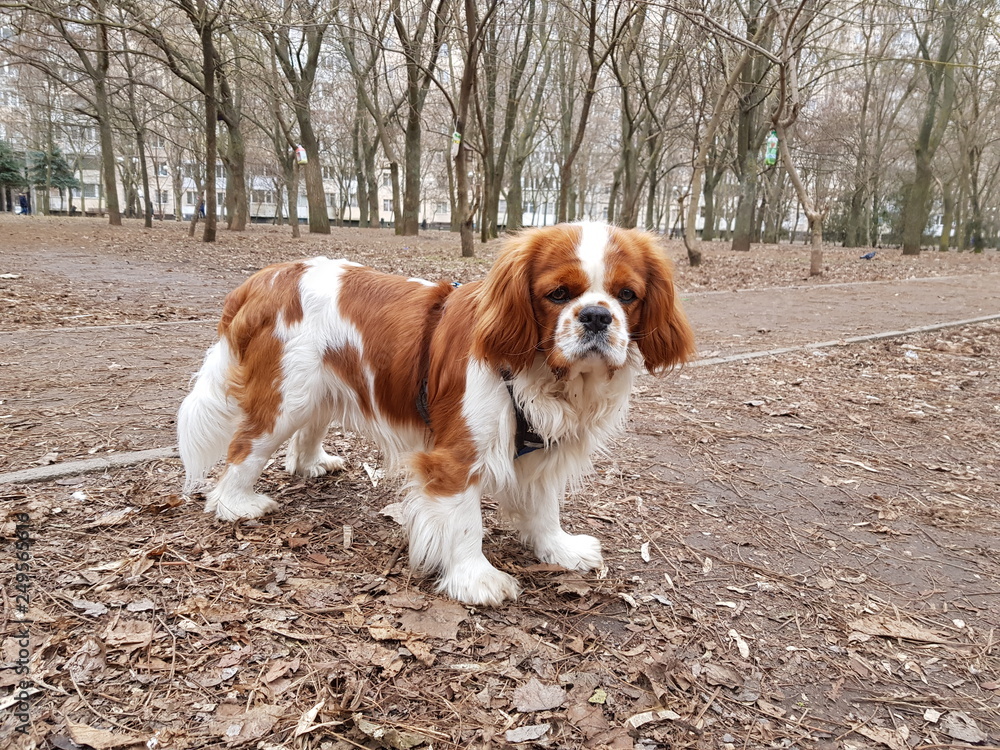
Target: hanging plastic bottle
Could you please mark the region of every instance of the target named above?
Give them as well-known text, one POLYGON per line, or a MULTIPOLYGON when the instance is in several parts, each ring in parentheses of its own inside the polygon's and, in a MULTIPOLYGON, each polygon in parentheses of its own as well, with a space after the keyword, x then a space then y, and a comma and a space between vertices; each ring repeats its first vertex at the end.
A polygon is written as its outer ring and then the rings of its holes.
POLYGON ((296 162, 300 165, 304 165, 308 163, 308 159, 306 151, 303 146, 299 145, 295 147, 296 162))
POLYGON ((768 166, 773 166, 777 160, 778 138, 776 131, 772 130, 766 140, 765 155, 765 164, 768 166))

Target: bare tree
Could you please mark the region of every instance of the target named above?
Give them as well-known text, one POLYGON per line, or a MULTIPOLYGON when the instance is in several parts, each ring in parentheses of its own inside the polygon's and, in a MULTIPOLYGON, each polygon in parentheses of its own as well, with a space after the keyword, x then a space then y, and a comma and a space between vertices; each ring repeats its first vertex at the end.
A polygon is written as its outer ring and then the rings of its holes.
POLYGON ((823 223, 830 207, 819 194, 817 177, 817 195, 810 195, 794 160, 789 144, 790 130, 799 118, 803 103, 800 81, 800 68, 803 48, 810 26, 826 3, 821 0, 801 0, 797 7, 783 8, 779 11, 777 28, 780 38, 778 73, 779 81, 776 105, 771 118, 778 138, 778 145, 784 165, 808 220, 811 243, 809 276, 821 275, 823 268, 823 223))
POLYGON ((696 223, 698 211, 698 196, 701 191, 701 183, 707 157, 727 109, 727 102, 751 61, 754 54, 760 52, 759 44, 765 36, 770 34, 778 14, 771 9, 756 27, 755 33, 730 71, 729 75, 717 96, 712 115, 701 138, 701 145, 695 158, 692 173, 690 196, 685 227, 685 241, 689 262, 693 267, 701 264, 702 256, 697 237, 696 223))
POLYGON ((299 129, 299 138, 307 156, 304 172, 307 198, 309 203, 309 233, 330 234, 330 223, 326 206, 319 143, 313 125, 310 104, 325 35, 335 8, 323 0, 283 0, 282 13, 277 23, 271 25, 270 38, 281 69, 292 91, 292 102, 299 129))
POLYGON ((955 78, 952 64, 957 48, 957 34, 959 10, 958 0, 929 0, 928 16, 923 28, 914 27, 922 67, 927 77, 928 91, 922 120, 918 129, 913 151, 915 162, 914 176, 906 194, 902 217, 903 233, 903 255, 919 254, 930 211, 931 188, 933 183, 932 162, 948 126, 955 100, 955 78), (937 41, 937 52, 933 53, 931 48, 936 30, 941 31, 937 41))
POLYGON ((110 87, 110 67, 115 53, 110 44, 109 1, 105 0, 82 0, 73 3, 54 0, 37 0, 21 5, 21 24, 20 33, 2 42, 4 50, 22 62, 39 70, 79 97, 85 105, 79 111, 93 118, 99 130, 102 173, 110 225, 121 226, 121 218, 115 168, 115 148, 113 134, 113 106, 110 87), (57 40, 64 43, 75 60, 61 53, 57 40), (38 45, 32 44, 28 36, 37 39, 38 45))
POLYGON ((451 0, 414 0, 412 6, 404 9, 401 0, 390 0, 393 24, 403 53, 406 75, 406 119, 404 135, 404 180, 402 216, 397 216, 396 234, 415 235, 419 234, 421 185, 420 162, 422 143, 422 114, 434 76, 452 12, 451 0))
POLYGON ((559 168, 559 192, 557 214, 559 222, 574 219, 573 182, 573 167, 584 141, 601 71, 631 21, 631 15, 636 6, 623 0, 578 0, 564 8, 564 21, 574 17, 581 25, 566 27, 560 31, 560 80, 563 86, 561 122, 561 162, 559 168), (581 81, 576 81, 578 51, 585 57, 581 81), (584 34, 582 50, 578 45, 581 26, 584 34), (578 112, 575 104, 578 96, 580 104, 578 112))

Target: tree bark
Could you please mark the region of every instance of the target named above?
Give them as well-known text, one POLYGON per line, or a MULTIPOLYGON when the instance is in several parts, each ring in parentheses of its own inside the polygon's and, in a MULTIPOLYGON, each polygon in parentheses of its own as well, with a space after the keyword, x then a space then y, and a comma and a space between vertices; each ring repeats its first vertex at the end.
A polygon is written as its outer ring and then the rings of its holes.
POLYGON ((419 217, 421 190, 422 113, 428 91, 434 75, 439 54, 444 43, 449 18, 451 14, 450 0, 437 0, 437 8, 433 9, 433 0, 423 0, 416 28, 411 35, 405 24, 399 0, 392 0, 391 7, 393 21, 404 55, 407 85, 406 99, 407 109, 404 148, 405 189, 403 195, 402 215, 396 214, 396 233, 406 236, 419 235, 419 217), (432 25, 432 38, 427 56, 427 63, 423 65, 423 41, 428 25, 432 25))
POLYGON ((216 241, 217 221, 216 165, 218 148, 217 141, 217 124, 218 114, 215 83, 216 67, 216 53, 213 36, 213 29, 204 13, 201 18, 199 31, 202 49, 204 80, 205 114, 205 167, 206 171, 205 190, 205 225, 203 231, 203 242, 212 242, 216 241))
MULTIPOLYGON (((699 204, 697 196, 702 192, 702 179, 708 152, 714 142, 716 134, 726 111, 725 105, 751 58, 751 47, 746 47, 717 97, 712 116, 708 124, 693 165, 689 205, 687 209, 687 220, 684 229, 684 238, 690 265, 694 267, 701 265, 702 256, 698 243, 696 224, 699 204)), ((776 17, 775 10, 769 10, 753 37, 752 43, 757 44, 769 30, 776 17)), ((732 230, 731 222, 726 222, 730 235, 732 230)))
POLYGON ((941 186, 943 208, 942 223, 942 231, 939 243, 939 250, 942 252, 948 252, 950 244, 950 237, 954 220, 954 201, 950 182, 941 186))
POLYGON ((926 107, 914 148, 915 166, 914 178, 907 196, 903 211, 903 255, 915 255, 921 252, 923 236, 930 210, 931 187, 933 179, 931 164, 951 117, 955 96, 954 75, 950 65, 956 49, 956 10, 954 0, 945 0, 944 20, 938 54, 932 62, 929 58, 923 38, 921 44, 930 86, 926 107))

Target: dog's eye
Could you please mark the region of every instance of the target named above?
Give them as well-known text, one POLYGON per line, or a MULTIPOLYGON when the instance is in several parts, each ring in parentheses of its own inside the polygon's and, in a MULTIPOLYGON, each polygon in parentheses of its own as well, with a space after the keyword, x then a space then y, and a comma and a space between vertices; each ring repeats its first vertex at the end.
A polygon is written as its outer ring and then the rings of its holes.
POLYGON ((562 303, 568 301, 570 298, 570 292, 566 287, 560 286, 548 295, 547 298, 551 301, 557 303, 562 303))
POLYGON ((624 288, 619 292, 618 297, 619 301, 623 303, 629 303, 635 301, 637 297, 635 292, 631 289, 627 288, 624 288))

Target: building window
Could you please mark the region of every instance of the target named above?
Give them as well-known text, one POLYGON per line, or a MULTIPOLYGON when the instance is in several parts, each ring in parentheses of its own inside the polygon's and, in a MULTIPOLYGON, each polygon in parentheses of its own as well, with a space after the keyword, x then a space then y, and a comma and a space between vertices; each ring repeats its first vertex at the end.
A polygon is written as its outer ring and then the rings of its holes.
POLYGON ((221 207, 225 205, 225 192, 219 191, 221 192, 217 192, 217 206, 221 207))
POLYGON ((498 214, 503 215, 507 213, 507 200, 500 199, 498 205, 498 214))
POLYGON ((97 199, 100 195, 100 185, 96 183, 85 183, 83 186, 83 197, 89 199, 97 199))
POLYGON ((256 189, 251 191, 251 203, 258 204, 273 204, 274 200, 273 191, 269 190, 258 190, 256 189))
POLYGON ((170 203, 169 191, 164 190, 157 190, 157 198, 158 204, 163 205, 170 203))
POLYGON ((333 168, 329 166, 322 166, 322 178, 328 180, 332 180, 336 178, 335 172, 333 168))
POLYGON ((327 205, 330 207, 336 207, 336 195, 331 192, 325 193, 326 197, 327 205))
POLYGON ((216 179, 224 179, 226 175, 225 170, 225 166, 222 164, 216 164, 216 179))
POLYGON ((168 166, 164 163, 157 164, 157 175, 160 177, 165 177, 169 176, 168 166))
POLYGON ((449 213, 449 204, 446 202, 438 202, 436 206, 436 213, 449 213))
POLYGON ((392 212, 392 203, 391 199, 383 199, 383 212, 392 212))
POLYGON ((383 174, 382 181, 382 187, 387 188, 391 187, 392 184, 391 179, 391 174, 383 174))
POLYGON ((193 191, 186 191, 185 196, 185 205, 191 206, 195 206, 197 202, 197 194, 193 191))

